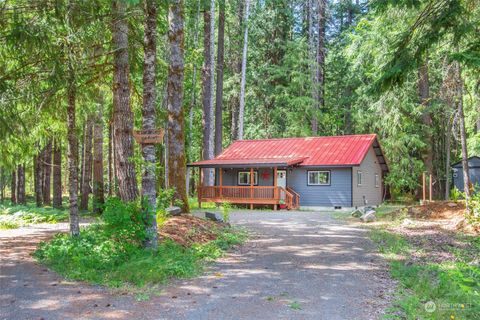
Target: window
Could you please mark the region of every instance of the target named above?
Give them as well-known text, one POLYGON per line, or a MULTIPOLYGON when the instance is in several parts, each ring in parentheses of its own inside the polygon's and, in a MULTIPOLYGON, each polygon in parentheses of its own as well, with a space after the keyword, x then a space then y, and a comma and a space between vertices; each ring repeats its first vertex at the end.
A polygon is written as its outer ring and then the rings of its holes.
POLYGON ((316 185, 330 185, 330 171, 308 171, 307 173, 308 177, 307 184, 315 186, 316 185))
MULTIPOLYGON (((250 171, 239 171, 238 174, 238 185, 250 185, 250 171)), ((254 171, 254 185, 258 185, 258 172, 256 171, 254 171)))
POLYGON ((375 173, 375 187, 378 188, 380 187, 380 179, 378 173, 375 173))
POLYGON ((357 171, 357 186, 361 186, 362 184, 362 171, 357 171))

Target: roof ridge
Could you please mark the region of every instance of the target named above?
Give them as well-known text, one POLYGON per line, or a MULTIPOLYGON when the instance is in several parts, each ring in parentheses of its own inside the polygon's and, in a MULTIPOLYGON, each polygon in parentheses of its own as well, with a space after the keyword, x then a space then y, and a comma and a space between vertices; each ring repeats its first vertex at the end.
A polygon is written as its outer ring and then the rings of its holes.
POLYGON ((370 133, 368 134, 360 134, 346 135, 326 136, 317 136, 297 137, 276 138, 255 139, 253 139, 235 140, 234 143, 241 142, 263 141, 268 141, 289 140, 312 139, 333 138, 338 138, 355 137, 359 137, 376 136, 378 135, 374 133, 370 133))

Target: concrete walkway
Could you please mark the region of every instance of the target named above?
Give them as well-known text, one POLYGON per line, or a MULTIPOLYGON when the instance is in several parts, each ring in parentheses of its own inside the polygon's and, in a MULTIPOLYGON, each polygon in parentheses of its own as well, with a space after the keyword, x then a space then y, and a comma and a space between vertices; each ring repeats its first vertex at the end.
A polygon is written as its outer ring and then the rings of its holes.
MULTIPOLYGON (((53 273, 39 267, 27 256, 9 256, 1 261, 1 319, 234 319, 378 319, 388 305, 388 296, 394 285, 387 275, 385 263, 374 254, 374 248, 363 229, 349 225, 343 221, 333 219, 330 213, 297 212, 246 211, 231 213, 231 223, 250 229, 253 235, 252 239, 244 246, 216 263, 204 276, 192 280, 176 281, 163 290, 160 296, 152 295, 148 301, 139 301, 130 295, 112 294, 103 288, 63 282, 53 273)), ((11 241, 1 235, 2 248, 11 241)))

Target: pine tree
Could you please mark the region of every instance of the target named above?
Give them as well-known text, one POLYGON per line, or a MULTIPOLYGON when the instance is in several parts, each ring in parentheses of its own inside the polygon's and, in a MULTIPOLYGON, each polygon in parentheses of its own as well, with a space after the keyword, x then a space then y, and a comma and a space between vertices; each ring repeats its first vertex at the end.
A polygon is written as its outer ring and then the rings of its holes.
MULTIPOLYGON (((155 0, 145 0, 144 5, 144 13, 145 17, 144 28, 144 61, 143 84, 142 128, 144 132, 153 132, 155 129, 156 118, 155 109, 156 89, 155 85, 156 65, 156 32, 157 6, 155 0)), ((142 178, 142 198, 146 201, 147 207, 145 208, 147 219, 147 234, 146 247, 157 249, 158 241, 156 217, 156 187, 155 166, 156 162, 155 145, 151 144, 142 144, 142 152, 145 163, 142 178)))
POLYGON ((115 172, 118 179, 118 189, 120 198, 124 201, 131 201, 136 199, 138 195, 135 167, 132 159, 134 155, 133 150, 133 115, 130 106, 129 63, 128 44, 129 44, 128 33, 128 22, 126 14, 127 5, 123 0, 112 0, 112 44, 114 52, 113 64, 114 66, 113 75, 113 119, 115 146, 114 150, 115 154, 115 172))
MULTIPOLYGON (((202 121, 203 129, 203 159, 206 160, 214 158, 214 110, 213 106, 214 84, 214 27, 215 5, 214 0, 210 1, 210 9, 204 11, 204 65, 202 71, 202 93, 203 115, 202 121)), ((203 175, 204 185, 213 185, 214 181, 214 171, 211 169, 205 169, 203 175)))
POLYGON ((169 150, 168 167, 169 165, 169 174, 168 179, 169 183, 169 187, 175 187, 175 192, 174 199, 179 199, 182 203, 182 208, 183 212, 189 212, 188 201, 188 197, 186 188, 185 137, 184 113, 182 108, 183 100, 184 60, 184 53, 183 49, 184 37, 184 25, 183 0, 177 0, 172 2, 169 8, 169 29, 170 61, 168 77, 167 94, 168 122, 169 150))

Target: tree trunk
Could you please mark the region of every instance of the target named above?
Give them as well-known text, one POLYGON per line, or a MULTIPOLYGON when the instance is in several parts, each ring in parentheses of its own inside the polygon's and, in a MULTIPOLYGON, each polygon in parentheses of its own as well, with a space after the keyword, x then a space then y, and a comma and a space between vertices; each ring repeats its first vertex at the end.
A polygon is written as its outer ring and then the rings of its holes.
MULTIPOLYGON (((239 133, 238 129, 239 125, 239 115, 240 95, 238 91, 238 94, 234 94, 231 99, 230 106, 231 104, 231 140, 239 140, 239 133)), ((239 79, 241 77, 242 63, 241 49, 242 47, 242 36, 235 36, 234 38, 233 63, 233 67, 234 73, 239 75, 239 79)), ((237 17, 234 28, 237 30, 242 30, 244 10, 244 0, 238 0, 238 8, 237 17)), ((240 83, 237 84, 240 85, 240 83)))
POLYGON ((39 152, 34 158, 34 185, 36 200, 36 205, 37 207, 41 207, 43 203, 42 190, 42 160, 41 152, 39 152))
POLYGON ((83 149, 84 154, 83 159, 84 159, 82 171, 82 187, 81 194, 80 205, 79 209, 84 211, 88 210, 88 206, 89 196, 92 191, 91 189, 92 169, 93 156, 92 155, 92 147, 93 125, 93 119, 92 115, 88 115, 86 122, 83 149))
POLYGON ((12 205, 17 204, 17 182, 17 173, 14 169, 12 172, 11 183, 11 201, 12 205))
POLYGON ((79 164, 80 165, 79 170, 78 185, 78 189, 81 193, 83 189, 83 183, 84 179, 83 179, 85 164, 85 145, 86 137, 85 137, 87 130, 87 122, 85 119, 83 126, 83 135, 80 142, 79 153, 79 155, 80 159, 77 158, 77 165, 79 164))
POLYGON ((53 157, 53 208, 62 208, 62 174, 61 176, 62 168, 62 163, 61 158, 62 158, 60 142, 58 138, 54 140, 53 157))
POLYGON ((248 20, 249 14, 250 0, 246 0, 245 7, 244 32, 244 36, 242 58, 241 78, 240 99, 239 103, 238 126, 238 139, 243 141, 244 129, 244 121, 245 99, 246 73, 247 54, 248 44, 248 20))
POLYGON ((42 169, 43 179, 42 185, 43 189, 42 191, 43 201, 44 205, 51 205, 51 177, 52 165, 51 167, 52 161, 52 142, 53 141, 49 140, 43 151, 43 171, 42 169))
POLYGON ((74 73, 72 57, 69 57, 68 67, 69 73, 67 92, 68 99, 67 112, 67 127, 68 149, 68 160, 69 182, 69 199, 70 221, 70 232, 72 236, 77 236, 80 234, 79 221, 78 198, 78 167, 77 163, 78 155, 78 140, 76 132, 76 120, 75 116, 76 110, 76 96, 75 73, 74 73))
POLYGON ((118 178, 119 196, 124 201, 132 201, 136 199, 138 195, 135 167, 133 160, 134 153, 133 146, 133 115, 130 106, 129 65, 128 42, 128 21, 126 17, 126 3, 121 0, 114 0, 112 3, 113 23, 112 32, 112 44, 114 52, 113 93, 114 127, 115 143, 116 165, 116 175, 118 178))
POLYGON ((4 168, 2 167, 0 167, 0 202, 3 203, 5 199, 5 192, 4 194, 5 187, 4 172, 4 168))
POLYGON ((446 148, 445 152, 446 154, 445 171, 446 175, 445 184, 445 200, 449 200, 450 190, 450 177, 451 171, 450 164, 451 142, 451 125, 450 127, 451 122, 449 118, 447 118, 446 138, 445 148, 446 148))
POLYGON ((326 18, 326 10, 327 0, 318 0, 318 42, 316 64, 317 62, 316 73, 316 79, 315 88, 317 92, 316 96, 317 100, 315 104, 313 117, 312 120, 312 134, 316 136, 319 132, 318 127, 318 112, 323 110, 324 106, 324 102, 325 70, 325 40, 326 18))
POLYGON ((460 127, 461 149, 462 159, 462 163, 464 182, 464 191, 466 200, 466 204, 467 212, 470 210, 469 206, 469 202, 471 194, 470 189, 470 182, 468 162, 467 139, 463 106, 463 83, 461 67, 459 62, 455 60, 454 64, 455 74, 455 81, 456 95, 455 95, 458 113, 460 127))
MULTIPOLYGON (((193 127, 194 113, 194 109, 196 105, 196 91, 197 69, 197 65, 194 61, 193 66, 192 83, 191 100, 189 112, 189 127, 187 145, 188 146, 187 161, 189 161, 188 157, 192 155, 193 127)), ((197 0, 197 9, 195 17, 194 32, 193 49, 196 51, 198 43, 198 26, 200 11, 201 1, 197 0)), ((190 182, 189 175, 191 171, 187 170, 187 192, 191 190, 195 186, 190 182)))
POLYGON ((223 109, 223 85, 224 63, 224 45, 225 23, 225 0, 221 0, 219 4, 219 11, 218 34, 217 62, 216 96, 215 115, 215 156, 219 155, 222 151, 223 123, 222 119, 223 109))
POLYGON ((431 132, 432 124, 432 119, 430 109, 429 85, 428 62, 427 58, 419 68, 418 73, 418 91, 420 102, 423 108, 422 117, 422 121, 425 141, 426 145, 422 152, 422 157, 425 167, 425 169, 428 175, 430 174, 434 175, 433 164, 433 141, 431 132))
POLYGON ((93 129, 93 213, 98 214, 102 212, 104 201, 104 182, 103 159, 103 103, 104 105, 103 97, 99 96, 98 110, 95 119, 93 129))
MULTIPOLYGON (((203 159, 206 160, 214 158, 214 127, 213 91, 214 81, 213 75, 214 67, 214 8, 214 1, 212 0, 210 5, 210 11, 206 10, 204 12, 204 64, 202 72, 202 93, 203 115, 202 121, 203 129, 203 159)), ((204 173, 204 185, 213 185, 214 173, 212 169, 206 169, 204 173)))
POLYGON ((188 197, 186 187, 185 141, 184 132, 184 115, 182 106, 183 102, 184 59, 184 52, 183 48, 184 38, 184 29, 183 0, 177 0, 171 2, 169 10, 169 24, 170 62, 168 78, 167 95, 169 150, 168 164, 169 170, 169 177, 168 175, 169 187, 175 187, 174 199, 179 199, 182 203, 182 212, 189 212, 188 201, 188 197))
POLYGON ((25 166, 22 164, 17 166, 17 202, 24 205, 26 204, 25 191, 25 166))
MULTIPOLYGON (((156 30, 157 8, 155 0, 145 0, 144 11, 145 15, 144 30, 144 59, 143 82, 143 98, 142 121, 142 129, 145 132, 152 132, 155 130, 156 116, 155 111, 156 89, 156 30)), ((144 160, 144 171, 142 177, 142 197, 147 203, 147 207, 143 209, 146 211, 146 225, 147 237, 145 243, 145 247, 156 249, 158 245, 157 225, 155 216, 156 210, 156 178, 155 173, 156 157, 154 144, 142 144, 142 153, 144 160)))
POLYGON ((113 193, 113 175, 114 177, 113 170, 113 133, 112 122, 110 118, 108 125, 109 134, 108 135, 108 187, 108 196, 112 197, 113 193))

